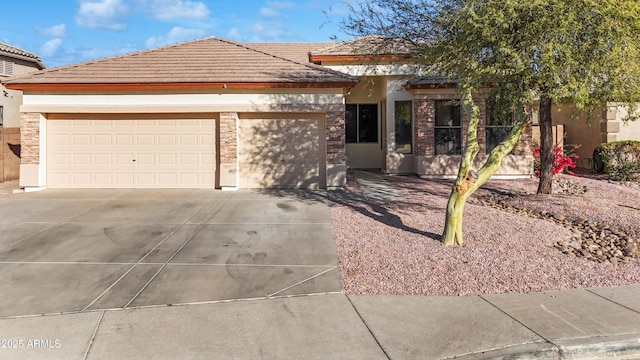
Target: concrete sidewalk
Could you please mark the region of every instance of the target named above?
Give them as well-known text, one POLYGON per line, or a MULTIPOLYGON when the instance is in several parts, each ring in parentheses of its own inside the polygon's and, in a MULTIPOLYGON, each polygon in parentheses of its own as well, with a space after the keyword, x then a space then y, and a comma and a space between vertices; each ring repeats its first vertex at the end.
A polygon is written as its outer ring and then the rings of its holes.
POLYGON ((605 359, 640 359, 640 286, 576 290, 526 294, 491 295, 476 297, 387 296, 327 294, 138 308, 91 311, 56 315, 9 318, 0 320, 0 358, 7 359, 449 359, 605 359))

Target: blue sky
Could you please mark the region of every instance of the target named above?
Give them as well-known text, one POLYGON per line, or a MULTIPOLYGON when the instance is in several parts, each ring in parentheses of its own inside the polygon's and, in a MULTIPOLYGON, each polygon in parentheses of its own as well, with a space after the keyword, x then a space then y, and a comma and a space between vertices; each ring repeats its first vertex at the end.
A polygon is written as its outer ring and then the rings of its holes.
POLYGON ((0 29, 0 41, 35 53, 41 56, 48 68, 121 54, 212 35, 239 41, 262 42, 284 41, 288 42, 329 41, 333 34, 342 40, 350 38, 340 31, 338 24, 349 8, 345 5, 356 0, 145 0, 32 0, 28 1, 5 1, 0 29))

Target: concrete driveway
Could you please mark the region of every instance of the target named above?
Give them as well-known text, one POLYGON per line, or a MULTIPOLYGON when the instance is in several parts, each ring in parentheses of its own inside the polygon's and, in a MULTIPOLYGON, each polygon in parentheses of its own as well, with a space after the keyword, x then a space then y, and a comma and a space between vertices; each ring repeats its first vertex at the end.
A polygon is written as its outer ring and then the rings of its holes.
POLYGON ((324 191, 251 191, 225 192, 210 190, 102 190, 51 190, 0 196, 0 317, 73 312, 92 310, 319 293, 339 292, 341 288, 330 214, 324 191))

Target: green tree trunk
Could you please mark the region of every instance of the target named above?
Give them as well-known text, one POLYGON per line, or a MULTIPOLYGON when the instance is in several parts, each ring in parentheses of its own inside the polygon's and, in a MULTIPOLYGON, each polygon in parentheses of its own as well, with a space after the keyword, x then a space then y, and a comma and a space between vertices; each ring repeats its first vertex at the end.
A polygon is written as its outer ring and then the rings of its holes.
POLYGON ((516 146, 525 130, 529 124, 527 115, 523 112, 518 112, 516 123, 506 139, 501 142, 497 147, 492 150, 486 162, 477 172, 471 168, 479 150, 477 138, 477 130, 480 116, 480 112, 472 97, 472 87, 460 84, 459 88, 462 106, 469 120, 466 137, 467 141, 464 153, 462 157, 457 178, 449 198, 446 211, 445 225, 441 241, 444 245, 463 245, 463 239, 462 230, 464 207, 467 199, 493 175, 500 167, 502 159, 516 146))
POLYGON ((539 194, 551 194, 552 192, 553 164, 555 155, 554 154, 553 129, 551 111, 552 113, 552 102, 549 96, 545 94, 540 97, 540 114, 539 118, 540 136, 540 177, 537 192, 539 194))

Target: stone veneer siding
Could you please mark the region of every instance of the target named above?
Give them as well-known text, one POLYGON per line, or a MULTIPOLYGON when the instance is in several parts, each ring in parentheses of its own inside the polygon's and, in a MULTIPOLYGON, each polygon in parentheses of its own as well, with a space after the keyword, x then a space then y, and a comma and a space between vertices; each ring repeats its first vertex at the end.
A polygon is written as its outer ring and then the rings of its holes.
POLYGON ((236 125, 237 119, 237 113, 233 112, 231 113, 220 113, 220 135, 219 133, 220 141, 220 160, 221 164, 232 164, 237 163, 237 129, 236 125))
POLYGON ((346 140, 345 129, 345 114, 344 110, 339 112, 327 112, 325 117, 326 137, 326 158, 327 164, 346 164, 346 159, 345 144, 346 140))
POLYGON ((40 113, 21 113, 20 121, 21 155, 21 164, 39 164, 40 142, 40 113))
POLYGON ((435 149, 434 129, 435 111, 435 104, 434 100, 426 99, 414 99, 414 118, 415 145, 415 155, 420 156, 433 156, 435 149))

